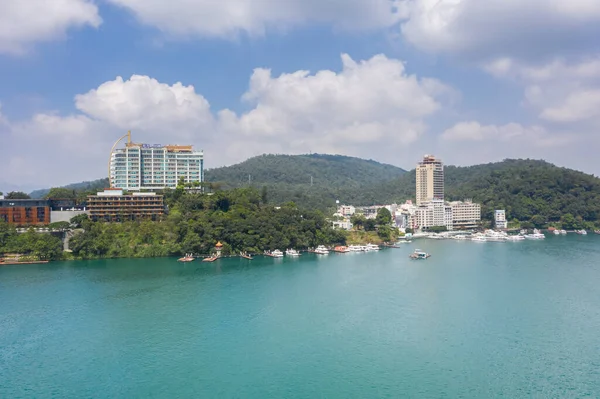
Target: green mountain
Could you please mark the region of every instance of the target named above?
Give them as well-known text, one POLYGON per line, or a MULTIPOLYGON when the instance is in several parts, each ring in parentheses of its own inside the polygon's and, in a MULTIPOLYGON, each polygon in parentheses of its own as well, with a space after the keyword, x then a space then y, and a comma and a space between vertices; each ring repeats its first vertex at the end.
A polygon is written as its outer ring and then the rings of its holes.
MULTIPOLYGON (((70 184, 62 187, 68 189, 73 190, 79 193, 89 192, 93 192, 101 190, 108 187, 108 178, 102 178, 96 180, 70 184)), ((38 198, 43 198, 49 193, 50 189, 49 188, 45 189, 41 189, 33 191, 29 194, 31 198, 37 199, 38 198)))
MULTIPOLYGON (((530 221, 537 226, 561 221, 573 228, 584 228, 587 222, 596 222, 600 220, 600 178, 567 168, 559 167, 541 160, 508 159, 501 162, 464 167, 445 166, 445 195, 448 200, 471 199, 482 204, 483 219, 492 220, 494 209, 506 209, 508 218, 523 221, 530 221)), ((403 201, 407 199, 414 199, 415 183, 415 171, 412 170, 394 181, 369 187, 368 191, 377 193, 379 202, 386 203, 403 201)), ((362 202, 357 198, 357 203, 362 202)))
POLYGON ((315 208, 324 209, 335 205, 336 200, 348 203, 358 200, 362 203, 377 199, 376 193, 364 193, 362 187, 368 187, 376 183, 391 182, 406 173, 404 169, 370 160, 337 155, 309 154, 307 155, 265 155, 254 157, 233 166, 211 169, 206 171, 205 180, 223 188, 230 188, 246 186, 265 187, 269 202, 280 203, 292 201, 300 205, 315 208))
POLYGON ((223 182, 228 186, 240 186, 247 185, 250 177, 253 184, 277 184, 310 185, 312 176, 313 185, 342 187, 350 185, 356 187, 374 182, 387 181, 398 177, 405 173, 404 169, 370 160, 366 160, 358 158, 338 155, 312 154, 305 155, 263 155, 251 158, 241 163, 231 166, 206 170, 205 177, 206 182, 223 182))

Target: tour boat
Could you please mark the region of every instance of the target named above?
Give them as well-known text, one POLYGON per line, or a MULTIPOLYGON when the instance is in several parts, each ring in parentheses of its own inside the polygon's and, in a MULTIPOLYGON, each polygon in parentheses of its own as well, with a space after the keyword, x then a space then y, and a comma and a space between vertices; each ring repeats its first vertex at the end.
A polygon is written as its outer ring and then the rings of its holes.
POLYGON ((194 261, 195 258, 191 255, 193 254, 185 254, 185 256, 181 258, 178 259, 178 262, 189 262, 194 261))
POLYGON ((254 259, 249 255, 245 252, 240 252, 240 257, 250 260, 254 259))
POLYGON ((216 255, 212 255, 212 256, 205 258, 201 261, 206 262, 213 262, 217 260, 218 258, 218 256, 216 255))
POLYGON ((410 255, 409 256, 410 259, 426 259, 430 257, 431 255, 419 249, 415 249, 415 251, 410 255))
POLYGON ((351 252, 360 252, 365 251, 365 247, 364 246, 356 245, 352 245, 348 247, 351 252))
POLYGON ((319 245, 314 251, 314 253, 321 255, 325 255, 329 254, 329 250, 324 246, 323 245, 319 245))
POLYGON ((507 241, 517 242, 518 241, 524 241, 526 238, 524 236, 520 235, 508 235, 506 238, 507 241))
POLYGON ((337 253, 347 253, 351 251, 348 246, 337 246, 335 247, 334 247, 333 251, 337 253))
POLYGON ((368 251, 376 251, 380 250, 380 248, 379 246, 374 244, 369 243, 365 246, 365 250, 368 251))
POLYGON ((577 234, 582 235, 587 235, 587 231, 584 229, 577 231, 577 234))
POLYGON ((292 249, 287 249, 285 254, 288 256, 297 257, 301 255, 298 250, 292 249))
POLYGON ((558 230, 555 230, 553 231, 554 235, 559 235, 562 233, 558 230))
POLYGON ((525 236, 525 238, 533 240, 538 240, 545 239, 545 235, 538 230, 536 229, 534 229, 533 234, 529 234, 525 236))
POLYGON ((268 256, 275 258, 280 258, 284 256, 283 252, 277 249, 276 249, 272 251, 265 251, 265 255, 268 256))
POLYGON ((480 235, 476 235, 471 238, 471 241, 478 242, 487 242, 487 238, 484 236, 480 235))
POLYGON ((567 231, 563 229, 561 230, 560 231, 561 236, 562 235, 566 235, 567 233, 567 231))
POLYGON ((594 232, 595 234, 599 234, 600 236, 600 230, 595 230, 594 232))

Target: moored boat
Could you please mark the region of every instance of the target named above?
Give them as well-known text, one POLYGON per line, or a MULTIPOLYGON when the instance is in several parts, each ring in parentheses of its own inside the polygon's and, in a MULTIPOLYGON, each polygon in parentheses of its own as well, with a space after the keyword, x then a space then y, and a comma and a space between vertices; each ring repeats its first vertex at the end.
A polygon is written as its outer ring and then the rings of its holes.
POLYGON ((241 257, 245 259, 251 260, 254 258, 245 252, 240 252, 240 257, 241 257))
POLYGON ((599 234, 600 236, 600 230, 594 230, 595 235, 596 234, 599 234))
POLYGON ((284 256, 283 252, 277 249, 276 249, 272 251, 265 251, 265 255, 271 257, 276 258, 280 258, 284 256))
POLYGON ((410 255, 409 256, 410 259, 416 259, 414 260, 421 259, 426 259, 430 257, 431 255, 419 249, 415 249, 413 253, 410 255))
POLYGON ((202 260, 204 262, 213 262, 217 260, 218 258, 218 256, 217 255, 213 255, 208 257, 207 257, 202 260))
POLYGON ((561 229, 560 232, 561 235, 566 235, 567 233, 567 231, 563 229, 561 229))
POLYGON ((181 258, 178 259, 178 262, 190 262, 195 260, 195 258, 191 255, 193 254, 185 254, 185 256, 181 258))
POLYGON ((545 235, 538 230, 536 229, 534 229, 533 234, 524 235, 526 239, 537 240, 545 239, 545 235))
POLYGON ((321 255, 325 255, 329 254, 329 250, 324 246, 323 245, 319 245, 314 251, 314 253, 321 255))
POLYGON ((285 254, 286 256, 297 257, 301 255, 298 250, 292 249, 287 249, 285 254))
POLYGON ((345 246, 337 246, 335 247, 334 247, 333 251, 337 253, 346 253, 350 252, 350 251, 349 247, 345 246))
POLYGON ((587 235, 587 231, 584 229, 577 231, 577 234, 582 235, 587 235))
POLYGON ((349 252, 361 252, 365 250, 364 246, 358 245, 351 245, 347 248, 351 251, 349 252))
POLYGON ((368 243, 365 247, 365 251, 376 251, 380 250, 380 248, 379 246, 374 244, 368 243))

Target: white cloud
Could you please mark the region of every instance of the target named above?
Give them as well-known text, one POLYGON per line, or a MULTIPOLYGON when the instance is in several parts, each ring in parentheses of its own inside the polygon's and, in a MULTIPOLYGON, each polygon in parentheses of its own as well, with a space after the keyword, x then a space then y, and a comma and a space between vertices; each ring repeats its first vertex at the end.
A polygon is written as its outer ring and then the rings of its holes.
POLYGON ((560 50, 573 50, 580 46, 599 45, 594 41, 590 42, 590 35, 600 32, 600 2, 593 0, 484 0, 401 0, 401 5, 405 19, 401 27, 402 33, 407 40, 419 48, 430 52, 465 56, 480 60, 489 61, 504 57, 522 59, 541 59, 548 56, 553 56, 560 50))
POLYGON ((376 153, 379 160, 397 163, 397 152, 405 150, 427 131, 426 121, 443 107, 445 99, 454 95, 452 89, 433 79, 421 79, 406 73, 403 62, 380 55, 364 61, 355 61, 347 55, 342 55, 342 68, 339 72, 323 70, 312 74, 304 70, 273 77, 268 69, 256 69, 250 79, 249 89, 241 98, 251 109, 239 115, 226 109, 213 115, 207 100, 192 87, 177 83, 169 85, 146 76, 133 75, 128 81, 119 77, 83 94, 75 96, 76 114, 63 116, 50 112, 37 114, 27 121, 7 121, 9 139, 6 148, 12 153, 25 154, 29 163, 15 160, 13 164, 22 166, 8 171, 9 175, 30 183, 55 182, 59 184, 103 175, 108 152, 113 142, 130 128, 135 141, 165 143, 189 143, 206 151, 207 165, 216 166, 240 161, 265 152, 286 153, 326 152, 371 157, 376 153))
POLYGON ((250 80, 250 88, 242 99, 254 105, 253 109, 239 116, 229 111, 221 111, 219 119, 225 132, 237 132, 244 136, 278 141, 287 152, 343 152, 355 155, 366 155, 370 149, 378 147, 389 155, 399 147, 413 142, 426 130, 424 120, 442 107, 441 99, 453 91, 436 80, 419 78, 406 74, 403 62, 379 55, 365 61, 357 62, 344 54, 342 58, 343 70, 338 73, 331 71, 320 71, 314 74, 304 71, 273 77, 270 71, 265 69, 256 69, 250 80))
POLYGON ((88 25, 97 28, 101 22, 97 7, 92 1, 84 0, 0 0, 0 53, 10 53, 19 54, 25 52, 33 43, 50 41, 64 37, 68 29, 88 25))
POLYGON ((389 27, 398 21, 399 16, 395 7, 396 0, 263 0, 254 2, 246 0, 173 0, 169 1, 159 0, 107 0, 112 3, 130 10, 141 22, 154 26, 167 33, 178 36, 194 35, 231 38, 243 33, 253 36, 262 35, 270 28, 283 29, 311 22, 333 25, 335 28, 347 30, 389 27))
POLYGON ((147 76, 134 75, 128 80, 124 81, 122 77, 118 77, 114 80, 103 83, 96 89, 91 90, 87 93, 75 96, 75 102, 76 108, 91 117, 115 126, 125 130, 137 129, 149 132, 158 132, 164 135, 167 131, 169 137, 192 140, 195 131, 208 128, 213 121, 208 101, 201 95, 196 93, 193 86, 185 86, 179 82, 172 85, 161 83, 147 76))
POLYGON ((533 126, 527 127, 517 123, 511 123, 499 126, 495 125, 481 125, 479 122, 473 121, 461 122, 446 130, 442 133, 441 138, 447 141, 466 141, 509 142, 516 145, 526 142, 534 146, 543 147, 564 144, 566 138, 562 136, 553 137, 547 132, 545 128, 538 126, 533 126))

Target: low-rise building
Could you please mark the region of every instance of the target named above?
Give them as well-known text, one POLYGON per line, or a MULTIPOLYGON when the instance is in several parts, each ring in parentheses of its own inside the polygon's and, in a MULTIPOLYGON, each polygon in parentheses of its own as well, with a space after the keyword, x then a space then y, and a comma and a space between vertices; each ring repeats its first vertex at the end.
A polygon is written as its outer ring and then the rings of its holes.
POLYGON ((338 208, 337 213, 344 217, 349 217, 353 215, 356 211, 356 209, 354 206, 348 205, 340 205, 338 208))
POLYGON ((162 217, 165 209, 163 196, 152 192, 138 192, 131 194, 124 194, 122 189, 107 189, 94 195, 88 196, 87 207, 90 218, 95 221, 100 220, 115 222, 130 220, 148 219, 156 221, 162 217))
POLYGON ((340 220, 336 221, 333 221, 332 224, 334 228, 342 229, 347 230, 351 230, 353 226, 351 222, 348 220, 340 220))
POLYGON ((452 224, 454 229, 470 229, 477 228, 481 221, 481 205, 470 200, 466 200, 464 201, 456 201, 448 203, 452 209, 452 224))
POLYGON ((0 220, 3 220, 10 225, 17 226, 33 226, 48 225, 50 222, 50 204, 49 200, 41 199, 2 199, 0 202, 0 220))
POLYGON ((495 227, 498 229, 506 229, 507 227, 507 223, 505 210, 495 210, 495 227))

